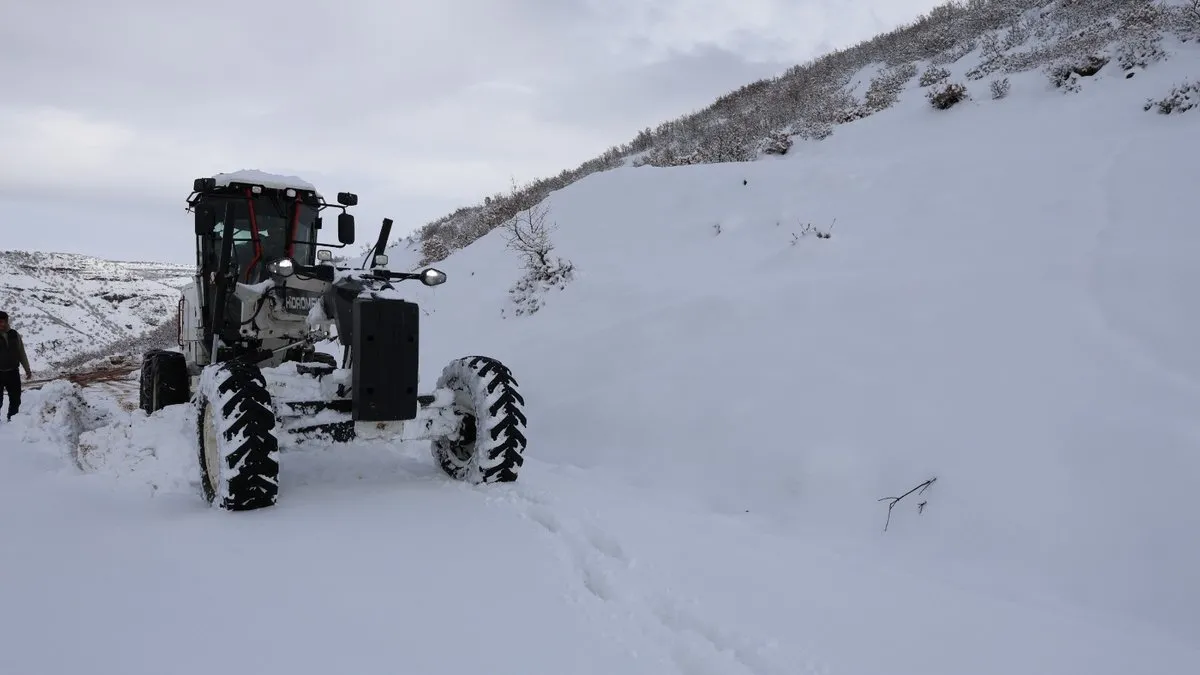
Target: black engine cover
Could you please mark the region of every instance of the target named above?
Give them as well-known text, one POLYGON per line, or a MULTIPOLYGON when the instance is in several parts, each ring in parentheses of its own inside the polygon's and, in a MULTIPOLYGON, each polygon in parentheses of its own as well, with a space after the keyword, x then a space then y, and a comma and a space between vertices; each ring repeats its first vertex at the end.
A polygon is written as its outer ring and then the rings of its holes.
POLYGON ((360 297, 353 301, 351 341, 353 354, 351 388, 353 403, 353 420, 358 421, 393 421, 414 419, 418 410, 419 342, 419 305, 400 299, 387 299, 360 297))

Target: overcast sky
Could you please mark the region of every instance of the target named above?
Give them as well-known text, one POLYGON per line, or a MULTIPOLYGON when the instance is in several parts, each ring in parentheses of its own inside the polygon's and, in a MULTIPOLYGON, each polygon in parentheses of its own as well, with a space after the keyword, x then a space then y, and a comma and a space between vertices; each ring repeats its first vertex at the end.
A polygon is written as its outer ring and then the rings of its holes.
POLYGON ((245 168, 303 176, 329 196, 343 189, 359 193, 359 241, 372 240, 382 216, 395 219, 394 237, 510 185, 558 173, 632 138, 636 131, 694 110, 741 85, 907 22, 939 3, 929 0, 465 0, 386 1, 240 0, 0 0, 0 248, 67 251, 120 259, 193 261, 190 218, 184 203, 194 177, 245 168))

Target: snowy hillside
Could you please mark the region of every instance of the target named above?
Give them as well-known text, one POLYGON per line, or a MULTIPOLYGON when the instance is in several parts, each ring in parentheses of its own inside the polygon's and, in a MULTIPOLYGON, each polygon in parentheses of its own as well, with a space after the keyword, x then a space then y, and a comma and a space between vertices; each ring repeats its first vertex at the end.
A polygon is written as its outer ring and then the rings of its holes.
MULTIPOLYGON (((901 86, 895 105, 762 162, 617 169, 588 176, 543 202, 554 255, 574 265, 573 276, 547 292, 522 282, 522 260, 499 228, 439 263, 450 279, 439 287, 406 286, 422 307, 422 382, 429 389, 447 360, 468 354, 491 354, 512 367, 526 401, 530 439, 519 483, 476 488, 445 479, 423 445, 297 446, 285 437, 279 505, 238 515, 208 509, 199 494, 193 414, 187 406, 140 414, 132 381, 82 389, 60 381, 28 396, 24 412, 0 432, 0 673, 210 674, 226 663, 263 675, 391 674, 754 675, 1182 675, 1200 672, 1200 516, 1193 499, 1200 468, 1200 323, 1192 301, 1200 283, 1196 148, 1200 110, 1145 105, 1200 77, 1200 43, 1163 40, 1168 58, 1128 70, 1107 66, 1061 90, 1040 71, 1013 74, 1005 98, 977 95, 936 110, 915 78, 901 86)), ((945 66, 953 82, 981 62, 974 51, 945 66)))
POLYGON ((179 296, 178 288, 187 283, 193 271, 191 266, 144 262, 115 262, 74 254, 13 251, 0 251, 0 307, 10 315, 10 322, 25 338, 32 367, 36 371, 56 367, 78 356, 123 339, 142 335, 165 322, 174 322, 179 296))
MULTIPOLYGON (((776 77, 753 82, 718 98, 711 106, 641 131, 634 139, 578 166, 459 209, 419 229, 421 259, 434 262, 471 243, 548 195, 596 172, 629 166, 682 166, 706 163, 754 161, 809 150, 811 142, 829 138, 857 121, 906 104, 926 105, 924 100, 899 95, 920 86, 939 105, 952 105, 965 98, 981 101, 1007 96, 1010 76, 1038 74, 1062 92, 1077 92, 1099 68, 1133 77, 1142 68, 1166 57, 1162 41, 1193 40, 1200 34, 1200 3, 1195 0, 956 0, 937 7, 908 24, 851 47, 827 53, 810 62, 794 66, 776 77)), ((1198 95, 1195 73, 1189 73, 1174 104, 1195 105, 1198 95)))

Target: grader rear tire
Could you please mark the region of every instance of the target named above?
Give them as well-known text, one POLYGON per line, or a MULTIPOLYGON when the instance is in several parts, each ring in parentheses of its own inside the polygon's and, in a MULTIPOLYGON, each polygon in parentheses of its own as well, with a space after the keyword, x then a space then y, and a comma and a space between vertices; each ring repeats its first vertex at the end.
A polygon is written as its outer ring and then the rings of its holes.
POLYGON ((190 399, 189 384, 189 375, 185 358, 182 353, 157 349, 144 353, 140 373, 139 407, 149 415, 167 406, 185 403, 190 399))

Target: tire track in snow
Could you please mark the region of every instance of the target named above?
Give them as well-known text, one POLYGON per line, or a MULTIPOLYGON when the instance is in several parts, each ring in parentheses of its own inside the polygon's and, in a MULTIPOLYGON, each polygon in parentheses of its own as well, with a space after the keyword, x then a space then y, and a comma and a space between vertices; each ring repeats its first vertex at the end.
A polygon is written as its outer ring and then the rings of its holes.
POLYGON ((564 551, 574 567, 582 588, 599 602, 616 606, 618 612, 631 617, 633 630, 643 628, 665 647, 680 675, 796 675, 802 673, 825 675, 828 671, 815 663, 782 665, 766 654, 778 647, 773 642, 749 637, 705 617, 702 611, 670 595, 650 598, 633 591, 622 577, 636 567, 636 560, 627 553, 617 538, 588 520, 563 517, 550 501, 519 488, 510 493, 521 514, 544 529, 564 551))

